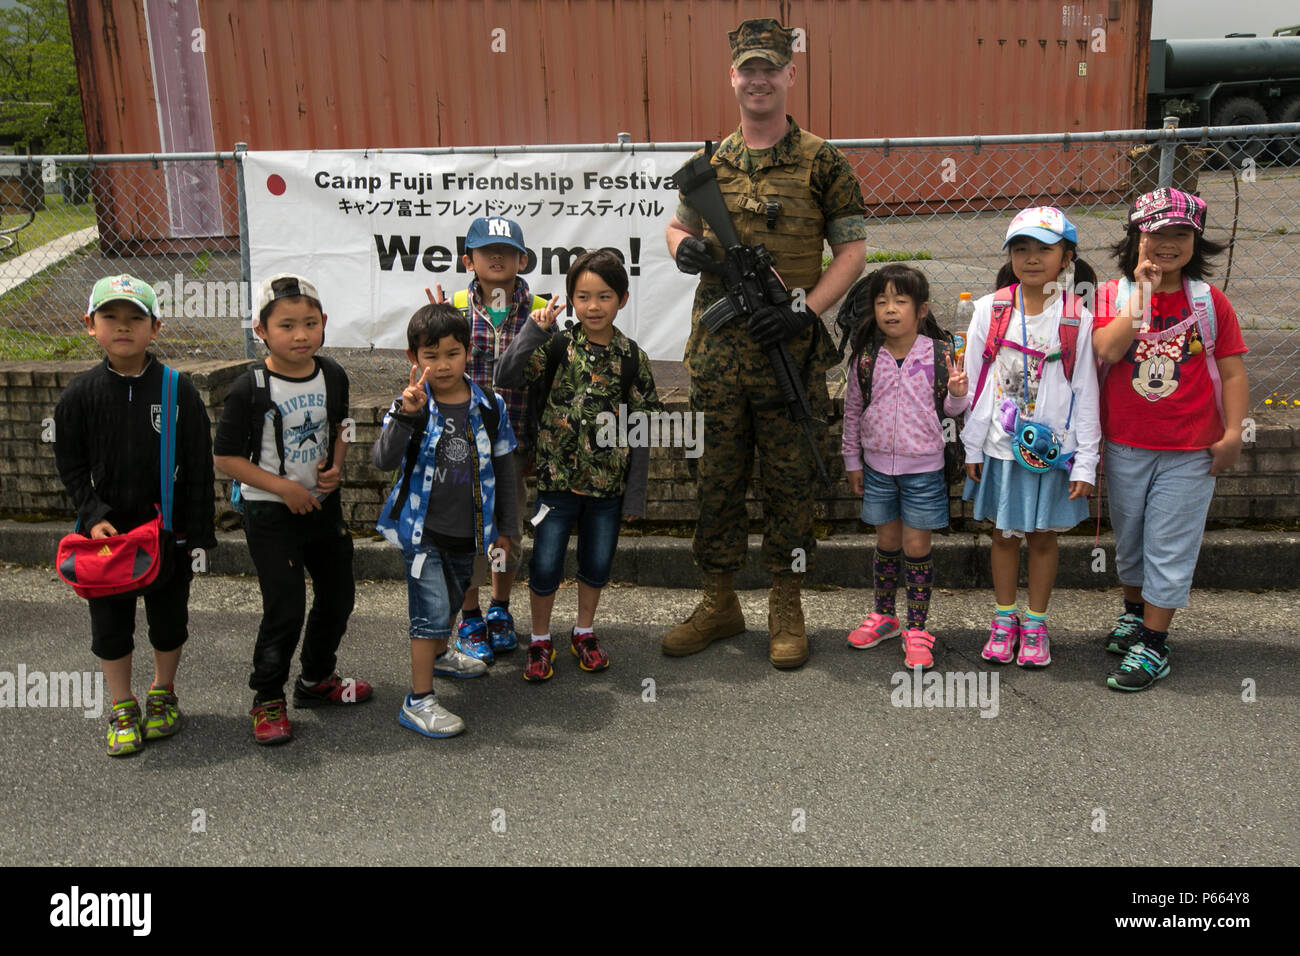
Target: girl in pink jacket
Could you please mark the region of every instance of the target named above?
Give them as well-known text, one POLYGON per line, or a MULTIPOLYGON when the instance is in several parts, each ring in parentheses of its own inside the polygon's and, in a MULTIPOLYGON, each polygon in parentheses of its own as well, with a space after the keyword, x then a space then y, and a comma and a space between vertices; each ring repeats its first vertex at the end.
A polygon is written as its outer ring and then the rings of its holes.
POLYGON ((922 272, 904 265, 889 265, 861 279, 848 294, 844 306, 865 316, 858 329, 848 367, 842 445, 846 473, 854 494, 863 496, 861 519, 876 527, 877 543, 873 559, 874 611, 847 638, 851 647, 868 648, 902 634, 907 667, 932 667, 934 638, 925 628, 934 574, 930 531, 949 527, 948 489, 944 474, 945 433, 955 438, 958 428, 955 418, 967 409, 968 378, 962 366, 954 364, 951 335, 942 330, 930 311, 928 283, 922 272), (907 629, 895 614, 895 597, 901 570, 907 589, 907 629))

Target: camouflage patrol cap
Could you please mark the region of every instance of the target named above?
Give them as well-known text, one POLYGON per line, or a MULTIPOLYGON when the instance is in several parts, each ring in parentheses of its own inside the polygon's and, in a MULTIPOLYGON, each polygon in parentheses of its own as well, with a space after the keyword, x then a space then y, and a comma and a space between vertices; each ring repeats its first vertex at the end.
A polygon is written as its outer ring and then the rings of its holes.
POLYGON ((729 36, 733 67, 738 69, 744 61, 754 57, 766 59, 778 67, 783 67, 791 61, 794 32, 784 27, 775 18, 758 18, 744 21, 729 36))

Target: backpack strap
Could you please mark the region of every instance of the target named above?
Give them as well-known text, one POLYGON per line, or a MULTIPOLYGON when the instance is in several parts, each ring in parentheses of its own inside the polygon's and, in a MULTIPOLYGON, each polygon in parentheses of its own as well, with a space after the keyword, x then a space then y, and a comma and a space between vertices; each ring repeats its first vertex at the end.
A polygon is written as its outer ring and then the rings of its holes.
POLYGON ((543 403, 548 401, 556 373, 561 364, 567 364, 567 357, 570 334, 568 330, 561 330, 553 334, 546 345, 546 360, 542 382, 541 394, 543 403))
POLYGON ((324 376, 326 395, 327 426, 326 431, 326 467, 332 467, 334 449, 333 445, 335 429, 347 418, 349 409, 343 398, 347 380, 346 372, 338 362, 330 358, 318 355, 317 358, 324 376))
POLYGON ((864 410, 871 402, 874 377, 874 368, 879 354, 880 346, 867 341, 862 351, 857 357, 857 373, 864 410))
POLYGON ((1082 298, 1072 293, 1063 293, 1062 314, 1058 327, 1058 333, 1060 344, 1060 356, 1067 382, 1071 384, 1077 356, 1077 346, 1083 305, 1082 298))
POLYGON ((264 360, 250 368, 249 373, 252 384, 252 394, 249 441, 250 447, 250 461, 256 465, 260 464, 264 425, 267 413, 271 413, 275 439, 275 445, 279 459, 279 476, 285 476, 284 451, 282 429, 282 415, 270 396, 269 373, 264 360))
POLYGON ((640 349, 636 342, 628 338, 629 352, 621 360, 620 372, 622 392, 622 401, 625 406, 629 406, 631 389, 639 378, 640 360, 640 349))
POLYGON ((1008 329, 1016 291, 1019 283, 995 291, 989 328, 985 340, 982 356, 982 366, 972 401, 972 407, 977 403, 985 385, 992 363, 1005 340, 1005 336, 1008 329))
POLYGON ((1184 276, 1184 291, 1201 333, 1202 344, 1206 358, 1206 366, 1211 379, 1221 420, 1226 428, 1226 421, 1222 397, 1222 384, 1215 353, 1217 329, 1217 320, 1210 285, 1202 280, 1190 280, 1184 276))
POLYGON ((488 401, 486 406, 480 406, 480 412, 491 446, 495 446, 500 423, 500 413, 497 403, 497 396, 495 391, 489 391, 486 396, 488 401))
POLYGON ((172 530, 173 523, 176 439, 178 413, 177 402, 178 398, 179 372, 164 365, 161 397, 160 449, 160 478, 162 523, 165 529, 172 530))
POLYGON ((936 413, 941 425, 945 417, 944 408, 944 403, 948 393, 948 372, 946 360, 949 344, 949 340, 932 339, 933 347, 933 385, 936 413))
POLYGON ((463 313, 467 315, 469 310, 469 296, 468 289, 461 289, 453 293, 452 305, 463 313))

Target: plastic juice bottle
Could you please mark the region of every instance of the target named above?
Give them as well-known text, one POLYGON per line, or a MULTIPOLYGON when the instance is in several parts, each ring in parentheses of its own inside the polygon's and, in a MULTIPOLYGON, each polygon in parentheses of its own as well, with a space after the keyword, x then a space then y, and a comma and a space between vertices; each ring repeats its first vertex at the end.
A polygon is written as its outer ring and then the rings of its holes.
POLYGON ((959 364, 963 361, 966 344, 966 332, 969 328, 974 312, 974 305, 971 294, 967 292, 961 292, 955 313, 954 326, 954 363, 959 364))

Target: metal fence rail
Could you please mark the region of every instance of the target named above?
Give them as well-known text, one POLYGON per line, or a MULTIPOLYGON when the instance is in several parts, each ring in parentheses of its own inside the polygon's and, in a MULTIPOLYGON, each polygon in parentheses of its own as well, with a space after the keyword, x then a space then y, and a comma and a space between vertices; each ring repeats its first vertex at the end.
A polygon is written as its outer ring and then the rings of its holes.
MULTIPOLYGON (((1300 400, 1300 124, 1232 128, 836 141, 857 172, 869 210, 868 261, 910 261, 930 278, 935 312, 946 320, 961 291, 979 295, 991 290, 1006 224, 1015 208, 1048 203, 1064 207, 1079 227, 1081 253, 1103 280, 1118 274, 1108 249, 1123 236, 1126 205, 1133 195, 1164 181, 1198 192, 1209 204, 1208 234, 1233 245, 1217 265, 1213 282, 1225 288, 1240 317, 1250 354, 1253 406, 1300 400)), ((247 238, 240 193, 240 152, 114 156, 0 157, 0 359, 94 358, 98 353, 80 325, 90 285, 102 275, 127 271, 155 283, 167 321, 157 349, 164 358, 236 359, 250 353, 242 280, 247 276, 247 238)), ((399 352, 334 350, 353 375, 356 392, 387 391, 405 366, 399 352)), ((694 149, 698 143, 623 143, 399 150, 424 154, 642 151, 694 149)))

